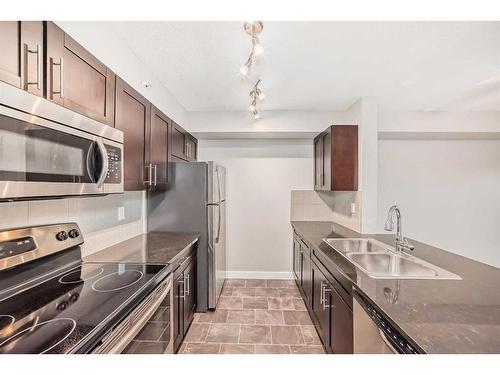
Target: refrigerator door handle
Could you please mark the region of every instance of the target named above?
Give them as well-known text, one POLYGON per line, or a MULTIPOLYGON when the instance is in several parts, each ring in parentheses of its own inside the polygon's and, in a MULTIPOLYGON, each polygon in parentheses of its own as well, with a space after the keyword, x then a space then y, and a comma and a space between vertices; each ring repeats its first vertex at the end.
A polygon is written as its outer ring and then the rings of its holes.
POLYGON ((221 188, 219 170, 218 166, 215 167, 217 181, 218 199, 219 204, 218 205, 218 223, 217 234, 215 239, 215 243, 219 243, 220 238, 221 222, 221 209, 220 205, 221 197, 221 188))
POLYGON ((219 243, 220 238, 221 224, 221 208, 220 203, 218 206, 217 204, 218 214, 218 224, 217 235, 214 242, 219 243))

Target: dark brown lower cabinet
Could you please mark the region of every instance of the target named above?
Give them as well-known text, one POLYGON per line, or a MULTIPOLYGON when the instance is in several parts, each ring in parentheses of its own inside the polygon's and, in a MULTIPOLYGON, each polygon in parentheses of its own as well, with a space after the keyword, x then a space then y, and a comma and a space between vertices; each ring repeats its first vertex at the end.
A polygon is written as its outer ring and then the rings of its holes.
POLYGON ((353 314, 352 310, 342 298, 334 287, 333 287, 329 293, 329 303, 331 304, 330 325, 330 348, 333 353, 338 354, 353 354, 353 314))
POLYGON ((310 256, 304 253, 302 261, 302 286, 303 298, 306 306, 310 306, 311 301, 312 287, 312 264, 310 256))
POLYGON ((312 283, 311 306, 311 310, 313 317, 313 322, 323 344, 327 349, 330 345, 330 337, 329 333, 330 323, 330 308, 326 307, 325 298, 326 290, 329 285, 328 281, 317 265, 313 262, 311 262, 311 279, 312 283))
POLYGON ((305 242, 298 235, 294 235, 293 244, 293 271, 296 282, 320 338, 327 353, 342 354, 353 354, 353 328, 352 305, 352 296, 332 274, 316 256, 312 247, 307 246, 305 242))
POLYGON ((174 274, 173 291, 174 295, 173 312, 173 332, 174 352, 177 352, 188 330, 190 325, 193 320, 196 309, 197 277, 196 279, 197 269, 197 261, 195 256, 186 259, 179 267, 174 274))
POLYGON ((196 279, 197 271, 197 263, 195 258, 186 268, 183 273, 184 277, 185 294, 184 303, 184 334, 186 334, 188 330, 189 326, 193 320, 196 309, 197 277, 196 279))

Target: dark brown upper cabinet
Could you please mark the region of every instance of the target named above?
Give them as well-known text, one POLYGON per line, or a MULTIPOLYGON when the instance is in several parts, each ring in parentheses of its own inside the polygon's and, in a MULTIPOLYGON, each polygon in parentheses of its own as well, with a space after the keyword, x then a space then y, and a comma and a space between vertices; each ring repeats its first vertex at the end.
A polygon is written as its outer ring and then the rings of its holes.
POLYGON ((0 59, 0 80, 38 96, 43 96, 44 90, 43 63, 44 64, 43 21, 0 21, 0 44, 1 48, 0 59))
POLYGON ((167 190, 169 182, 168 163, 170 141, 169 136, 169 129, 171 125, 171 120, 145 98, 123 80, 117 76, 116 83, 115 127, 124 132, 124 182, 125 190, 167 190))
POLYGON ((354 191, 358 190, 358 125, 333 125, 314 138, 314 189, 324 191, 354 191))
POLYGON ((46 22, 46 49, 47 53, 46 64, 46 95, 47 99, 74 111, 101 122, 112 126, 114 122, 114 108, 115 74, 52 22, 46 22))
POLYGON ((186 131, 179 125, 172 121, 171 130, 171 161, 197 161, 197 140, 190 134, 186 131))
POLYGON ((147 168, 152 168, 152 180, 149 186, 151 190, 165 190, 168 188, 169 180, 168 160, 169 154, 169 131, 171 124, 171 120, 159 110, 153 106, 151 108, 151 119, 146 150, 148 155, 147 168))
POLYGON ((150 165, 146 163, 147 158, 146 151, 146 143, 151 115, 151 104, 141 95, 120 78, 117 76, 116 83, 115 123, 115 127, 124 132, 124 190, 143 190, 152 182, 153 176, 153 171, 150 165))

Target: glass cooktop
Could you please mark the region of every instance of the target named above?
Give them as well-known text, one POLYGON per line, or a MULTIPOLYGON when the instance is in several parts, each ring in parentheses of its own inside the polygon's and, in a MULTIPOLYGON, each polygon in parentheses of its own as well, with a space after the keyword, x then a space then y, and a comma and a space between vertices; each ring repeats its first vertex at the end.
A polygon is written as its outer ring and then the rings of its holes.
POLYGON ((7 298, 0 300, 0 353, 80 353, 89 352, 109 330, 128 314, 130 310, 158 285, 167 274, 165 265, 90 263, 84 263, 68 271, 7 298))

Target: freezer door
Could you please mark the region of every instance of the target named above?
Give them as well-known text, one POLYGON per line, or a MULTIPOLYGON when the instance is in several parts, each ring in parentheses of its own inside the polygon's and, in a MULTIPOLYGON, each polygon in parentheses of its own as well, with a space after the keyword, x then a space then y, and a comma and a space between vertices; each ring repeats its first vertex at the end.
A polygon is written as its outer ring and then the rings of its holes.
POLYGON ((208 249, 209 261, 209 308, 216 308, 217 302, 220 296, 226 277, 227 267, 226 244, 226 212, 225 201, 217 204, 212 204, 208 206, 209 218, 209 244, 208 249))

